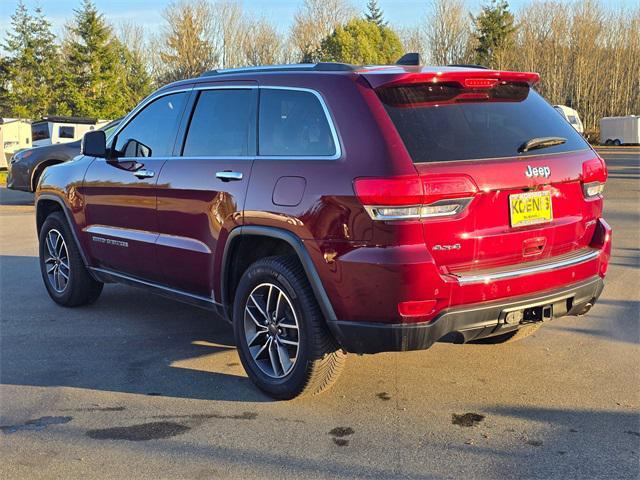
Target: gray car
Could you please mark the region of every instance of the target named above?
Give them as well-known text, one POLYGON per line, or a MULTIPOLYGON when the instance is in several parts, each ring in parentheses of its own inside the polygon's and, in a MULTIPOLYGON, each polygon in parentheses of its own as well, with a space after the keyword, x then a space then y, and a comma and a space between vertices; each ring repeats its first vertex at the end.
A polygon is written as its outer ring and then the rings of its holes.
MULTIPOLYGON (((27 149, 20 151, 13 155, 9 163, 8 168, 7 187, 11 189, 34 192, 38 184, 39 179, 45 169, 49 166, 65 162, 70 160, 80 154, 81 144, 81 140, 72 142, 57 144, 27 149)), ((104 130, 107 136, 111 133, 120 122, 121 119, 117 119, 104 126, 99 130, 104 130)))

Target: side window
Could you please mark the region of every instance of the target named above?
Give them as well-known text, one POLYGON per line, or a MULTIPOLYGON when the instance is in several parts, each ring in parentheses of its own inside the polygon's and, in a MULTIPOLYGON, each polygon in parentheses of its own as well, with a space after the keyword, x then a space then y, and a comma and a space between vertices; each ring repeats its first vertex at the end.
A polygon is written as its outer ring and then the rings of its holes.
POLYGON ((118 133, 114 147, 118 156, 124 157, 133 156, 162 157, 171 156, 177 131, 187 97, 187 93, 177 93, 161 97, 148 105, 142 110, 118 133))
POLYGON ((182 154, 184 156, 246 156, 255 154, 256 94, 255 89, 234 89, 224 90, 205 90, 200 93, 189 127, 182 154))
POLYGON ((262 89, 260 93, 259 134, 259 155, 272 156, 333 156, 336 152, 336 148, 327 117, 318 98, 310 92, 291 90, 269 89, 262 89))
POLYGON ((59 138, 74 138, 75 132, 75 128, 70 126, 60 126, 59 129, 58 134, 59 138))

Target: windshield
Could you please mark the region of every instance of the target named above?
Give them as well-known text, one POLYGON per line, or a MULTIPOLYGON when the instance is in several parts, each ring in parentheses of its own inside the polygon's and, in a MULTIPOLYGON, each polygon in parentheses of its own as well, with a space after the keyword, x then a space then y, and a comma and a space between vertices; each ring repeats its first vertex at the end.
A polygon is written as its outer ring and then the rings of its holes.
POLYGON ((504 84, 488 89, 465 89, 456 84, 431 84, 424 84, 384 87, 378 90, 378 94, 412 158, 415 163, 521 156, 532 154, 519 152, 519 148, 531 139, 546 137, 563 137, 566 142, 537 150, 535 154, 549 154, 589 148, 584 140, 540 95, 525 84, 504 84))

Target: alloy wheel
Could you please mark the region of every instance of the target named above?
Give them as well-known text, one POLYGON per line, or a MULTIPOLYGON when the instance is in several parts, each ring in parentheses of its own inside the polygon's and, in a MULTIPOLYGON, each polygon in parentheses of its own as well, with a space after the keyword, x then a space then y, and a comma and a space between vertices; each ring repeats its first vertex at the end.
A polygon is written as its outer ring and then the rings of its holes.
POLYGON ((45 240, 45 257, 44 261, 48 280, 52 288, 58 293, 64 292, 68 284, 70 275, 69 255, 66 244, 62 235, 57 229, 51 229, 47 234, 45 240))
POLYGON ((272 378, 277 379, 283 378, 291 372, 296 362, 299 350, 300 334, 298 319, 292 303, 285 291, 273 283, 262 283, 254 288, 247 298, 244 311, 244 329, 245 337, 249 351, 255 363, 263 373, 272 378))

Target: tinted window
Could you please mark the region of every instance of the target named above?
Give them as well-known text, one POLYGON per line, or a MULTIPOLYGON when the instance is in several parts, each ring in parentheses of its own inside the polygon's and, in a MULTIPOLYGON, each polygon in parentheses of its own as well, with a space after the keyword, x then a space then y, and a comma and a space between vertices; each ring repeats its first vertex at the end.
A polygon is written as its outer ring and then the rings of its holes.
POLYGON ((255 116, 256 92, 251 89, 231 89, 229 90, 210 90, 201 92, 191 120, 183 152, 183 156, 246 156, 255 154, 255 116))
POLYGON ((59 129, 58 134, 59 138, 74 138, 75 132, 75 128, 70 126, 60 126, 59 129))
POLYGON ((419 84, 421 85, 394 87, 381 89, 378 93, 414 161, 425 162, 506 157, 524 155, 518 152, 519 147, 529 140, 538 137, 562 137, 567 140, 564 144, 526 153, 526 155, 555 153, 587 148, 586 142, 540 95, 525 84, 506 84, 482 91, 470 91, 459 88, 456 83, 447 85, 419 84))
POLYGON ((163 157, 164 156, 171 156, 178 127, 184 109, 187 93, 178 93, 161 97, 148 105, 121 131, 116 138, 115 148, 119 156, 135 154, 139 156, 163 157))
POLYGON ((50 138, 49 131, 47 123, 42 123, 40 124, 36 124, 32 125, 32 140, 34 141, 46 139, 50 138))
POLYGON ((277 156, 333 156, 336 152, 336 148, 325 113, 317 97, 311 92, 288 90, 264 89, 260 93, 259 136, 259 154, 277 156))

